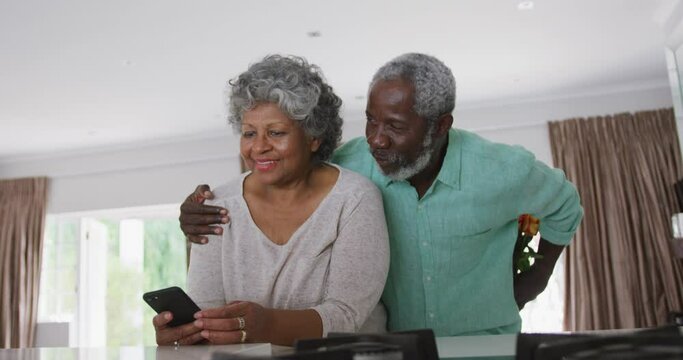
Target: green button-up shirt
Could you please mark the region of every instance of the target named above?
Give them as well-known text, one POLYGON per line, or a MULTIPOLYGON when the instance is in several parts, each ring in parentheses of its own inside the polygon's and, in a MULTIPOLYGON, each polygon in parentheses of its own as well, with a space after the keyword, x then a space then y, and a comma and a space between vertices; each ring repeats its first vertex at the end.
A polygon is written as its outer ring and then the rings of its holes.
POLYGON ((582 217, 583 212, 576 189, 566 178, 562 171, 548 167, 522 147, 493 143, 467 131, 450 129, 447 152, 438 177, 420 200, 414 188, 406 181, 394 181, 382 174, 371 155, 365 138, 356 138, 335 151, 333 162, 367 176, 377 185, 382 192, 390 239, 391 253, 390 271, 382 298, 389 315, 388 329, 393 331, 431 327, 437 336, 516 332, 520 330, 521 321, 513 293, 512 255, 517 236, 517 217, 525 212, 540 219, 540 232, 545 239, 556 244, 565 245, 569 243, 582 217))

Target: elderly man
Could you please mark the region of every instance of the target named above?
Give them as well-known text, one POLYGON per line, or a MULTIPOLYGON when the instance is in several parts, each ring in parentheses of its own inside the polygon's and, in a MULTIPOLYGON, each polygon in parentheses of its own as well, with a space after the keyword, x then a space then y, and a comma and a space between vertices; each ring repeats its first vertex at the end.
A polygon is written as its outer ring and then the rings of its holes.
MULTIPOLYGON (((518 310, 540 293, 545 287, 563 247, 569 243, 583 215, 577 191, 560 170, 553 169, 536 160, 531 153, 520 147, 492 143, 472 133, 452 128, 455 99, 455 80, 449 68, 436 58, 422 54, 410 53, 393 59, 379 69, 371 81, 366 113, 366 138, 356 138, 337 149, 331 161, 364 175, 373 181, 382 192, 391 245, 390 270, 382 298, 388 313, 388 328, 392 331, 431 327, 437 336, 511 333, 520 331, 521 323, 518 310), (512 255, 517 236, 517 218, 523 214, 530 214, 540 219, 541 242, 538 250, 542 256, 529 271, 512 277, 512 255)), ((181 207, 181 227, 191 241, 206 242, 205 234, 218 233, 221 229, 207 225, 229 221, 225 209, 207 207, 201 204, 203 197, 212 197, 208 187, 200 185, 181 207)))

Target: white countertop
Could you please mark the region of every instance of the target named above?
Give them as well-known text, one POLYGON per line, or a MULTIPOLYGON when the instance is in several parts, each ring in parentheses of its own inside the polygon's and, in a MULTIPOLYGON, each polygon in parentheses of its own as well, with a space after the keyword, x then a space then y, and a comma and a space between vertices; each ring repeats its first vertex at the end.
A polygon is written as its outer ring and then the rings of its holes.
MULTIPOLYGON (((290 348, 268 344, 238 344, 236 345, 191 346, 131 347, 109 348, 35 348, 13 349, 0 349, 0 360, 41 360, 64 359, 87 360, 209 360, 212 353, 217 351, 237 353, 247 355, 268 355, 280 353, 290 348)), ((499 356, 515 356, 516 335, 488 335, 481 336, 443 337, 436 339, 440 358, 486 357, 499 356)))
POLYGON ((219 351, 236 353, 248 355, 271 355, 273 350, 271 344, 238 344, 234 345, 213 345, 181 346, 177 347, 167 346, 103 348, 35 348, 13 349, 0 349, 0 360, 43 360, 62 359, 85 360, 113 360, 117 359, 126 360, 208 360, 213 352, 219 351))

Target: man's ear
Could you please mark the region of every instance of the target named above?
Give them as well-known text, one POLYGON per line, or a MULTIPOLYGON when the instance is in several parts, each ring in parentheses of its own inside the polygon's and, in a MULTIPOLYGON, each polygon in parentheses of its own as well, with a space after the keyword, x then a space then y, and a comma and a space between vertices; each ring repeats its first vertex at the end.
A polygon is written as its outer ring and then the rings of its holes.
POLYGON ((450 114, 443 114, 437 119, 436 130, 435 136, 440 137, 448 134, 448 132, 451 128, 453 123, 453 116, 450 114))

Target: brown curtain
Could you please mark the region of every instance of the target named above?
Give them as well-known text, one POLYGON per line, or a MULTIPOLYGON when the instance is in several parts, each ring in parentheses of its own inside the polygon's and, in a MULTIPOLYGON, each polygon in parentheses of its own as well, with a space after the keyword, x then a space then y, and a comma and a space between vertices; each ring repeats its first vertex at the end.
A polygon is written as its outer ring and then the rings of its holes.
POLYGON ((38 308, 38 294, 47 194, 48 178, 29 178, 13 180, 0 180, 0 331, 0 348, 33 347, 38 308))
POLYGON ((585 212, 585 217, 566 255, 565 312, 565 329, 570 331, 648 327, 665 324, 669 312, 683 310, 683 262, 674 257, 671 241, 672 236, 671 217, 677 210, 673 184, 682 177, 681 157, 673 109, 660 110, 585 119, 573 119, 549 124, 551 145, 555 166, 564 169, 569 179, 577 186, 585 212))

